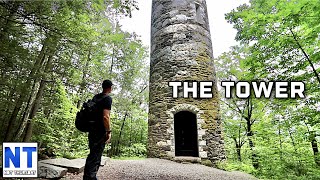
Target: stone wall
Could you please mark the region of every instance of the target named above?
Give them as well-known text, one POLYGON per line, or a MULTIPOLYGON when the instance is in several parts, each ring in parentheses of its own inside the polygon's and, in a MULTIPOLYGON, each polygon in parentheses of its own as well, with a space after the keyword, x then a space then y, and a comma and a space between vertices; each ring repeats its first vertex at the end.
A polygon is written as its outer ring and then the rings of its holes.
MULTIPOLYGON (((212 81, 216 84, 216 79, 215 74, 209 25, 205 0, 153 0, 152 6, 151 49, 150 72, 149 123, 149 131, 148 156, 170 159, 174 158, 174 139, 173 118, 174 114, 180 111, 185 110, 195 113, 197 117, 198 131, 199 156, 203 159, 209 159, 214 163, 224 159, 224 145, 219 110, 219 99, 216 85, 213 90, 214 97, 210 99, 176 98, 172 98, 172 89, 168 85, 168 81, 212 81)), ((182 91, 178 93, 181 96, 182 91)))

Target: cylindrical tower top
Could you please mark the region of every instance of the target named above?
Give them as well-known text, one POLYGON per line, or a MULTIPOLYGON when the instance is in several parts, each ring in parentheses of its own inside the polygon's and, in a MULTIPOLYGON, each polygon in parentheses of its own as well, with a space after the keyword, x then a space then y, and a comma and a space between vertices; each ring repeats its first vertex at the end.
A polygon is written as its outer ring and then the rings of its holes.
POLYGON ((206 0, 153 0, 152 7, 151 37, 151 45, 152 43, 151 52, 151 64, 155 62, 152 62, 158 57, 152 54, 156 54, 164 48, 171 45, 178 44, 183 44, 190 45, 198 49, 193 49, 196 50, 199 54, 199 50, 206 53, 207 56, 212 59, 213 58, 208 16, 207 11, 206 0))

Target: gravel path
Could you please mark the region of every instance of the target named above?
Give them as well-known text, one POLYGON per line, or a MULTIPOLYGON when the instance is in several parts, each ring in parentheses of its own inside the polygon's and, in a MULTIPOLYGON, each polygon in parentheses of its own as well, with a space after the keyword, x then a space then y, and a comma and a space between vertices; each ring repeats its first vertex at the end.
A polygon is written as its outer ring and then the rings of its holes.
MULTIPOLYGON (((256 179, 250 175, 244 173, 238 172, 228 172, 198 164, 185 164, 159 159, 149 158, 144 160, 112 160, 108 162, 106 166, 100 168, 98 174, 98 179, 101 180, 190 180, 243 180, 256 179)), ((73 175, 69 174, 65 179, 82 179, 83 173, 77 175, 73 175)))

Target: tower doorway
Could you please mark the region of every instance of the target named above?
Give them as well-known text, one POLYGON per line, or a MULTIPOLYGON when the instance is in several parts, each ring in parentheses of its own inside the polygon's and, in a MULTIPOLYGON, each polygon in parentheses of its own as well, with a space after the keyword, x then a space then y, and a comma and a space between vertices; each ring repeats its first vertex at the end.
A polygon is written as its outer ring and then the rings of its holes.
POLYGON ((198 143, 197 138, 198 140, 197 125, 196 114, 193 113, 188 111, 180 111, 174 115, 174 126, 175 146, 175 156, 186 156, 199 157, 198 147, 198 143))

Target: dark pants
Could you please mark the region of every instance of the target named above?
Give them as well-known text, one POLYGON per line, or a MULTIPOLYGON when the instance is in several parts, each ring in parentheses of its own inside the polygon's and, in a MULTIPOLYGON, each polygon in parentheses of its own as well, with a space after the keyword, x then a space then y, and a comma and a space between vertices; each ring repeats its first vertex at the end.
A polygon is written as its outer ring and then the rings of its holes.
POLYGON ((86 164, 85 164, 83 180, 97 180, 96 174, 97 174, 101 161, 101 157, 104 149, 105 147, 106 136, 104 132, 104 134, 101 134, 89 133, 88 140, 89 138, 89 144, 90 152, 86 160, 86 164))

